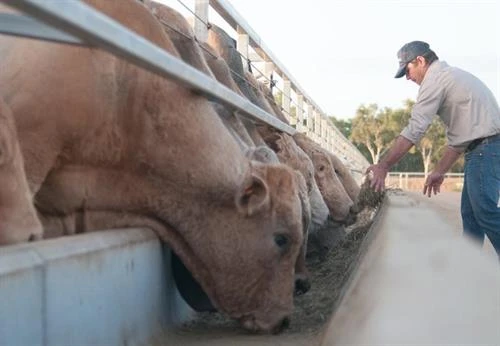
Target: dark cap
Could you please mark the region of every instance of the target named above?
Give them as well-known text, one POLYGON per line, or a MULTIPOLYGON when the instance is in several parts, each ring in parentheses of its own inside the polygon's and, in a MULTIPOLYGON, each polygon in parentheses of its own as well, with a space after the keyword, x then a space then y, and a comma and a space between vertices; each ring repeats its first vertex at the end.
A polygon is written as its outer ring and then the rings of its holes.
POLYGON ((398 51, 397 56, 399 60, 399 67, 395 76, 395 78, 399 78, 403 77, 406 73, 406 68, 409 62, 410 62, 419 56, 422 56, 427 53, 431 51, 429 44, 425 42, 421 41, 413 41, 406 44, 398 51))

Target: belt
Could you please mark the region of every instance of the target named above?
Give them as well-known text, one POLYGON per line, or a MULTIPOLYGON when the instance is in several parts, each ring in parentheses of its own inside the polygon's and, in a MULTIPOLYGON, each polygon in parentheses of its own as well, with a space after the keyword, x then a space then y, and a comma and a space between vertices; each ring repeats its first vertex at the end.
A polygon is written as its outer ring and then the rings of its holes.
POLYGON ((473 150, 478 146, 482 144, 492 143, 493 142, 500 141, 500 133, 498 134, 493 135, 486 137, 478 138, 474 140, 467 146, 466 151, 467 152, 469 152, 473 150))

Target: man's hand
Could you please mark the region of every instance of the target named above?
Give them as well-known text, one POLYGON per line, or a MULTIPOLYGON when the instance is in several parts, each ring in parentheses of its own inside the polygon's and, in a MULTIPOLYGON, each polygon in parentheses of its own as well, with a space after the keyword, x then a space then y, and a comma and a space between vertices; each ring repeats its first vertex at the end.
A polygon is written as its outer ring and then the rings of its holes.
POLYGON ((423 192, 424 196, 426 193, 430 198, 433 191, 434 195, 435 195, 440 192, 440 187, 444 179, 444 174, 437 172, 433 172, 428 175, 428 176, 424 185, 423 192))
POLYGON ((373 176, 371 179, 370 187, 376 192, 380 192, 384 190, 385 186, 385 179, 387 175, 389 168, 386 164, 385 164, 381 162, 380 163, 369 166, 366 171, 366 175, 372 172, 373 176))

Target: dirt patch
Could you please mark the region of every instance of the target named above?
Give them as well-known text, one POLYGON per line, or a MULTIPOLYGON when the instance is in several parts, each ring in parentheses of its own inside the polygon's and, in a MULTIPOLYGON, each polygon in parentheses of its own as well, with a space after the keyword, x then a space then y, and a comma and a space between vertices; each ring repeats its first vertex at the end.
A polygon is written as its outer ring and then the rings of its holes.
MULTIPOLYGON (((305 294, 295 298, 295 308, 291 318, 290 327, 281 334, 280 338, 288 339, 295 336, 313 335, 320 331, 329 318, 337 305, 345 284, 352 272, 359 256, 359 248, 372 223, 379 206, 375 208, 367 208, 358 215, 358 222, 346 229, 346 237, 324 258, 314 257, 307 260, 311 276, 311 290, 305 294)), ((202 335, 204 333, 212 334, 217 331, 224 333, 230 333, 237 336, 247 334, 238 323, 222 314, 216 313, 198 313, 194 319, 177 330, 177 333, 202 335)))

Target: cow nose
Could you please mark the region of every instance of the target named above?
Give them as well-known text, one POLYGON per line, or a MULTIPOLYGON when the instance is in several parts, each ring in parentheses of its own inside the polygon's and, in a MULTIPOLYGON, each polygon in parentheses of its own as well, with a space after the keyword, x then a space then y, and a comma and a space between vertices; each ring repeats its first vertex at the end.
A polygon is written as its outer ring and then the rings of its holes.
POLYGON ((299 277, 295 279, 294 292, 295 295, 298 296, 302 295, 306 293, 310 290, 311 286, 311 284, 308 278, 300 277, 299 277))
POLYGON ((289 317, 284 317, 278 325, 273 329, 272 334, 279 334, 289 327, 290 325, 290 321, 289 317))
POLYGON ((42 239, 42 236, 39 234, 31 234, 29 237, 28 241, 31 242, 37 241, 42 239))

